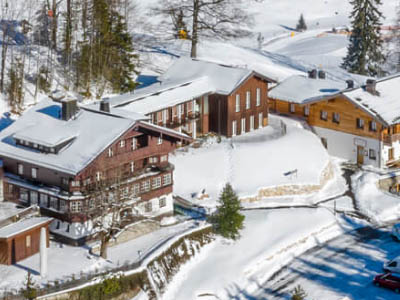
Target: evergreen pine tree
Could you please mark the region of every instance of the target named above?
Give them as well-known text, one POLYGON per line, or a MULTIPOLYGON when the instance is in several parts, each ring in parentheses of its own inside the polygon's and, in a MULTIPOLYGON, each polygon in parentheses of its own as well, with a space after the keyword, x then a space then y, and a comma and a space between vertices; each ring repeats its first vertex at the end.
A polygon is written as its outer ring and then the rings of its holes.
POLYGON ((235 240, 239 238, 240 236, 239 230, 243 228, 244 216, 240 212, 240 202, 238 198, 231 185, 227 183, 222 192, 218 201, 217 213, 213 216, 212 221, 214 224, 215 229, 217 233, 222 235, 223 237, 235 240))
POLYGON ((298 286, 296 286, 292 293, 292 297, 291 300, 304 300, 307 295, 304 290, 299 284, 298 286))
POLYGON ((307 29, 307 27, 303 14, 301 14, 297 25, 296 26, 296 30, 299 31, 306 31, 307 29))
POLYGON ((350 38, 350 42, 347 51, 347 55, 344 59, 342 66, 344 68, 350 72, 363 75, 376 76, 384 73, 380 66, 385 62, 385 58, 383 54, 382 43, 380 35, 380 30, 382 14, 379 10, 379 6, 381 5, 381 0, 352 0, 349 2, 353 5, 353 9, 350 15, 352 27, 352 32, 350 38))
POLYGON ((35 287, 35 282, 33 281, 31 273, 28 271, 25 281, 25 286, 23 290, 22 289, 22 294, 25 299, 31 300, 36 299, 37 295, 37 290, 35 287))

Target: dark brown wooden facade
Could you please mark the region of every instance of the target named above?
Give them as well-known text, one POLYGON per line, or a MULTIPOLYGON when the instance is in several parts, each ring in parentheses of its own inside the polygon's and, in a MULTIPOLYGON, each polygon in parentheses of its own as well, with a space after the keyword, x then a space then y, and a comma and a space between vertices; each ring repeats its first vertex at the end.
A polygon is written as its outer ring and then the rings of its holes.
POLYGON ((39 205, 43 214, 50 216, 65 222, 84 222, 88 220, 90 215, 94 215, 101 200, 92 198, 94 191, 100 186, 115 185, 117 180, 120 189, 126 190, 128 194, 138 199, 137 204, 153 198, 172 193, 173 179, 173 167, 169 162, 168 156, 171 151, 176 148, 178 143, 190 141, 177 133, 152 126, 145 123, 137 123, 114 141, 88 165, 76 175, 64 174, 57 171, 9 158, 3 158, 3 168, 5 173, 4 184, 4 200, 15 202, 26 206, 33 205, 39 205), (18 164, 24 165, 24 174, 18 174, 18 164), (36 178, 32 178, 30 168, 37 168, 36 178), (161 184, 153 185, 154 180, 161 184))
POLYGON ((234 135, 239 135, 243 132, 248 132, 268 125, 268 80, 253 73, 251 76, 241 83, 239 87, 229 95, 225 95, 215 94, 205 95, 194 100, 183 102, 175 106, 159 111, 151 113, 150 117, 153 123, 157 125, 166 127, 181 131, 195 138, 207 134, 211 132, 230 137, 234 135), (235 120, 238 124, 236 134, 233 133, 232 125, 235 120), (236 100, 238 94, 240 101, 240 111, 236 110, 236 100), (246 101, 249 93, 250 101, 246 101), (244 126, 242 131, 242 123, 244 126))
POLYGON ((24 231, 6 238, 0 238, 0 264, 11 265, 17 263, 22 260, 27 258, 39 252, 40 248, 40 232, 42 227, 46 228, 47 247, 49 247, 49 222, 24 231))

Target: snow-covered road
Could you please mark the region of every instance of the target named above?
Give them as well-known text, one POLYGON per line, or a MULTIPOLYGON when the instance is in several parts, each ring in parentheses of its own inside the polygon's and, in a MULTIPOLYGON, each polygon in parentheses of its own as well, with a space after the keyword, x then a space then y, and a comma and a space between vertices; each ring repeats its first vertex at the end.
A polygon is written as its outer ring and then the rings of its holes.
POLYGON ((236 299, 290 299, 290 293, 296 285, 301 285, 308 295, 307 299, 337 300, 347 296, 350 299, 398 299, 397 295, 392 291, 376 287, 372 284, 372 280, 375 275, 382 272, 383 262, 400 255, 400 243, 393 241, 387 229, 377 229, 366 228, 339 237, 322 246, 314 248, 294 260, 269 281, 257 283, 259 288, 253 295, 243 294, 238 289, 236 299))

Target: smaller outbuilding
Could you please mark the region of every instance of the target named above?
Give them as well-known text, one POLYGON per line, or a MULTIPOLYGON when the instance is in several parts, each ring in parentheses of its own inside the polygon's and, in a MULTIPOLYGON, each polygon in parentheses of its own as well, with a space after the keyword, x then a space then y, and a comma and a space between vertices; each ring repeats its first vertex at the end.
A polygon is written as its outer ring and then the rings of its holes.
POLYGON ((0 228, 0 264, 12 265, 39 252, 40 246, 40 234, 41 228, 46 228, 47 248, 49 245, 49 225, 53 218, 43 217, 33 217, 31 218, 22 220, 8 225, 4 227, 0 228))

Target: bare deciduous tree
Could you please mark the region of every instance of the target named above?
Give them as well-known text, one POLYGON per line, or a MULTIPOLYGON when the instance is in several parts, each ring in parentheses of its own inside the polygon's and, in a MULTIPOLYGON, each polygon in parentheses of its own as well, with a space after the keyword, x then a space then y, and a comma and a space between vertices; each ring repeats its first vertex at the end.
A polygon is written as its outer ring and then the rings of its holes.
POLYGON ((191 41, 191 57, 195 58, 197 55, 197 46, 200 39, 204 37, 213 37, 227 39, 227 38, 240 37, 248 34, 247 28, 251 23, 251 18, 244 8, 244 1, 240 0, 188 0, 184 1, 180 0, 172 0, 168 1, 163 1, 152 10, 171 19, 173 23, 174 17, 182 13, 184 22, 188 25, 188 29, 190 33, 188 36, 191 41))

